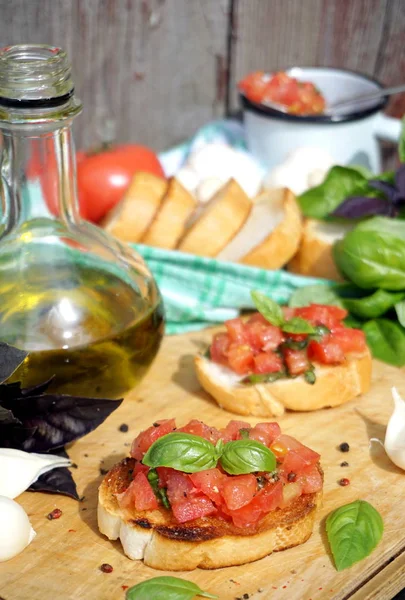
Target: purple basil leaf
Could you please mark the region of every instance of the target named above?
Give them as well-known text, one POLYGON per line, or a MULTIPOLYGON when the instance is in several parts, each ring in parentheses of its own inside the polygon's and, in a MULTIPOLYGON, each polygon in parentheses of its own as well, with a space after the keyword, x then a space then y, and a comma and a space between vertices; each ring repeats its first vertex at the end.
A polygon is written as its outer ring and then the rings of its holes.
POLYGON ((402 199, 405 199, 405 164, 404 164, 396 171, 395 178, 395 185, 402 199))
POLYGON ((22 392, 20 382, 16 382, 9 384, 0 384, 0 406, 1 406, 22 396, 22 392))
POLYGON ((63 446, 89 433, 97 427, 121 404, 122 400, 114 400, 85 398, 54 394, 21 397, 10 401, 2 402, 3 406, 11 410, 16 418, 20 420, 27 433, 26 438, 21 442, 19 448, 26 451, 37 452, 47 452, 63 446))
POLYGON ((9 345, 3 342, 0 342, 0 382, 3 382, 11 376, 27 357, 28 353, 24 351, 9 345))
MULTIPOLYGON (((30 491, 34 491, 45 492, 62 494, 70 497, 76 500, 80 500, 78 495, 76 485, 73 479, 71 471, 65 467, 59 467, 48 472, 43 475, 27 489, 30 491)), ((68 458, 68 453, 63 448, 53 453, 68 458)))
POLYGON ((378 180, 370 180, 368 183, 370 187, 371 187, 381 192, 392 202, 394 201, 396 194, 397 191, 395 187, 386 182, 378 180))
MULTIPOLYGON (((2 426, 13 425, 21 425, 21 422, 13 415, 12 411, 11 411, 0 406, 0 425, 2 426)), ((0 439, 0 445, 1 443, 1 437, 0 439)))
POLYGON ((373 197, 354 196, 349 198, 339 205, 332 214, 332 216, 345 217, 343 218, 354 219, 374 215, 378 215, 393 216, 395 209, 391 203, 383 198, 373 197))
POLYGON ((48 388, 55 378, 55 376, 53 376, 44 382, 31 387, 22 389, 21 392, 20 397, 23 396, 37 396, 43 394, 48 388))

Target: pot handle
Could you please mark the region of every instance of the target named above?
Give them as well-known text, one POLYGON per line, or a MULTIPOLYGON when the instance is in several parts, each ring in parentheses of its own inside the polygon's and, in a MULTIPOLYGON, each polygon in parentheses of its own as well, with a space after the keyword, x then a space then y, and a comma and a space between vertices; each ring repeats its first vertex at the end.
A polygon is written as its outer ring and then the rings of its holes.
POLYGON ((375 123, 375 132, 376 136, 384 140, 394 142, 394 143, 398 142, 401 133, 402 125, 402 121, 399 119, 390 117, 382 113, 377 116, 375 123))

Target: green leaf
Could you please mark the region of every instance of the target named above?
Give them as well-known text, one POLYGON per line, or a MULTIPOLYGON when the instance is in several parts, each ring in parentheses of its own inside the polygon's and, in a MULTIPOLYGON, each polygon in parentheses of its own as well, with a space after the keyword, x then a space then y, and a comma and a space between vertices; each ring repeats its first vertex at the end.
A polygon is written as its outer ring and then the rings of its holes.
POLYGON ((254 440, 244 439, 232 441, 225 444, 220 461, 222 467, 228 474, 235 475, 246 474, 261 471, 271 472, 275 470, 277 463, 275 455, 263 444, 254 440))
POLYGON ((180 432, 174 432, 163 436, 154 442, 148 450, 142 460, 143 464, 153 468, 163 466, 168 467, 188 473, 193 473, 212 468, 216 466, 219 456, 217 449, 211 442, 199 436, 180 432))
POLYGON ((291 307, 303 307, 313 303, 338 306, 343 307, 343 303, 337 292, 337 286, 332 286, 321 284, 316 285, 311 285, 300 288, 295 291, 290 298, 289 305, 291 307))
POLYGON ((368 191, 370 191, 367 178, 356 168, 338 166, 334 166, 329 171, 323 183, 305 192, 298 197, 298 201, 305 216, 317 219, 323 219, 335 210, 344 200, 350 196, 364 195, 368 191))
MULTIPOLYGON (((399 291, 405 289, 405 223, 401 224, 404 231, 404 239, 382 230, 362 228, 365 223, 358 226, 335 244, 333 250, 334 259, 341 272, 358 286, 367 289, 381 288, 386 290, 399 291)), ((398 222, 391 220, 393 224, 398 222)))
POLYGON ((363 221, 356 226, 356 231, 368 232, 372 231, 405 240, 405 221, 379 216, 363 221))
POLYGON ((148 470, 147 478, 158 501, 162 503, 165 508, 170 509, 171 507, 170 503, 167 496, 166 489, 159 487, 159 477, 156 469, 152 468, 148 470))
POLYGON ((401 162, 405 162, 405 115, 402 120, 402 128, 399 142, 398 147, 398 151, 399 157, 401 162))
POLYGON ((282 326, 282 330, 287 333, 298 334, 312 334, 316 332, 315 327, 308 321, 300 317, 295 317, 285 322, 282 326))
POLYGON ((366 337, 368 345, 374 357, 386 363, 396 366, 401 367, 405 365, 405 329, 395 322, 381 318, 366 322, 363 327, 366 337))
POLYGON ((268 321, 273 325, 277 326, 281 326, 284 322, 284 318, 282 310, 280 306, 273 300, 269 298, 262 293, 257 291, 252 291, 251 294, 252 299, 257 309, 265 318, 268 321))
POLYGON ((395 304, 395 309, 397 316, 399 322, 401 326, 405 327, 405 302, 404 300, 395 304))
POLYGON ((192 582, 175 577, 169 576, 160 576, 142 582, 128 589, 126 593, 126 600, 191 600, 197 596, 206 598, 217 599, 218 595, 213 595, 203 591, 201 588, 192 582))
POLYGON ((345 299, 344 302, 345 308, 351 313, 360 317, 370 319, 376 318, 386 313, 389 309, 393 307, 405 297, 405 293, 401 292, 389 292, 383 289, 379 289, 369 296, 364 297, 360 299, 345 299))
POLYGON ((314 370, 315 369, 308 369, 304 374, 304 378, 306 382, 312 385, 315 384, 316 380, 316 376, 314 370))
POLYGON ((382 517, 372 505, 365 501, 358 500, 341 507, 332 512, 327 518, 326 523, 326 530, 328 539, 334 559, 336 568, 339 571, 349 567, 368 556, 374 549, 381 539, 384 527, 382 517))
POLYGON ((285 371, 281 370, 276 372, 271 373, 259 374, 251 374, 244 378, 240 383, 249 384, 259 384, 264 383, 273 382, 279 379, 284 378, 287 376, 285 371))

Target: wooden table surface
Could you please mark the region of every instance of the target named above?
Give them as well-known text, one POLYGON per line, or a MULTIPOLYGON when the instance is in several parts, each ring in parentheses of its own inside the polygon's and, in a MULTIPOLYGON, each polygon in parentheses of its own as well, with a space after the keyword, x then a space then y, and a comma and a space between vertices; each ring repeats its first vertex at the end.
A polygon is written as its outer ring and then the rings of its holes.
MULTIPOLYGON (((391 599, 405 584, 405 474, 393 465, 378 444, 370 445, 370 438, 384 438, 385 427, 392 410, 391 386, 395 385, 405 395, 404 371, 375 362, 372 389, 367 395, 338 408, 305 414, 289 413, 279 420, 283 429, 321 453, 325 477, 324 500, 312 536, 306 544, 243 566, 209 571, 200 570, 177 574, 199 584, 203 589, 218 594, 221 600, 233 600, 247 594, 251 600, 338 600, 391 599), (370 501, 383 515, 385 529, 382 541, 371 556, 349 569, 338 573, 333 566, 325 535, 325 518, 331 510, 359 498, 370 501), (342 441, 350 443, 350 452, 343 454, 337 448, 342 441), (337 481, 346 476, 352 481, 348 487, 340 487, 337 481), (344 459, 350 463, 348 467, 339 466, 344 459)), ((38 493, 25 493, 17 499, 28 513, 37 535, 33 543, 18 557, 0 565, 0 595, 2 600, 124 600, 126 587, 164 573, 145 567, 141 561, 130 561, 123 553, 119 542, 110 542, 98 532, 96 520, 97 490, 101 480, 100 468, 107 469, 129 452, 130 443, 137 433, 158 418, 176 417, 178 425, 197 417, 216 426, 223 426, 234 416, 220 409, 199 387, 192 368, 192 355, 209 339, 210 331, 166 338, 158 357, 142 384, 127 397, 119 409, 97 430, 73 445, 70 450, 71 459, 79 466, 73 472, 83 501, 79 503, 65 497, 38 493), (64 512, 60 520, 50 521, 45 516, 56 506, 64 512), (110 563, 115 569, 110 575, 100 572, 101 563, 110 563), (127 433, 119 432, 119 426, 124 423, 130 425, 127 433)), ((247 418, 253 424, 259 419, 247 418)))

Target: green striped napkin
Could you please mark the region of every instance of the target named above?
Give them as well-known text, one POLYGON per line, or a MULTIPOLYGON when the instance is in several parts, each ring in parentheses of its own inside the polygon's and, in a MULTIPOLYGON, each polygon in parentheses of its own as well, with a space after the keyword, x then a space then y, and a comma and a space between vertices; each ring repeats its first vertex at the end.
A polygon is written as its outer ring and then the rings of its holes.
POLYGON ((283 270, 273 271, 207 258, 200 257, 175 251, 168 251, 139 244, 134 247, 144 258, 155 278, 164 299, 166 315, 166 333, 170 335, 201 329, 237 317, 242 309, 254 308, 250 295, 252 289, 259 290, 281 304, 287 303, 293 291, 303 286, 319 283, 330 285, 329 281, 291 274, 283 270))

